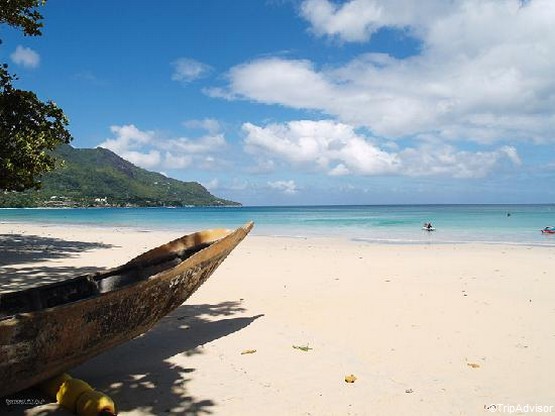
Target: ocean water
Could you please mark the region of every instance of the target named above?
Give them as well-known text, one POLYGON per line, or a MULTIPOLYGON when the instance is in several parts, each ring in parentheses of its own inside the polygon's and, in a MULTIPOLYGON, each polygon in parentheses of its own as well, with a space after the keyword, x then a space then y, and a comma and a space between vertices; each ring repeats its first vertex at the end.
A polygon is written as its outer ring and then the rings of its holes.
POLYGON ((263 235, 302 237, 315 236, 340 236, 360 241, 390 243, 416 244, 427 243, 467 243, 476 242, 555 246, 555 235, 544 235, 539 231, 546 226, 555 224, 555 204, 536 205, 425 205, 337 206, 267 207, 206 207, 184 208, 97 208, 75 209, 0 209, 0 222, 24 222, 48 224, 88 225, 106 227, 127 227, 144 230, 177 230, 188 232, 206 228, 233 228, 251 220, 256 224, 254 234, 263 235), (423 222, 432 222, 436 230, 432 232, 422 231, 423 222))

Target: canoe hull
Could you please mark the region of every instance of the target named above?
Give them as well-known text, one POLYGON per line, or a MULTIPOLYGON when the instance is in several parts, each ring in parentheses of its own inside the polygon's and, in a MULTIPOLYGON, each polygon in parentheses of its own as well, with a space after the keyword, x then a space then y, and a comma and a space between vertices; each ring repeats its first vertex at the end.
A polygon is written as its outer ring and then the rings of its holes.
MULTIPOLYGON (((179 306, 200 287, 251 229, 252 223, 247 225, 217 240, 172 268, 160 272, 144 280, 86 299, 55 307, 16 315, 0 322, 0 397, 19 391, 63 372, 113 347, 129 340, 149 330, 163 317, 179 306)), ((133 260, 127 264, 140 262, 168 249, 164 245, 133 260)), ((187 244, 197 243, 201 238, 194 234, 186 237, 190 240, 187 244)), ((184 243, 179 239, 169 244, 174 245, 184 243)))

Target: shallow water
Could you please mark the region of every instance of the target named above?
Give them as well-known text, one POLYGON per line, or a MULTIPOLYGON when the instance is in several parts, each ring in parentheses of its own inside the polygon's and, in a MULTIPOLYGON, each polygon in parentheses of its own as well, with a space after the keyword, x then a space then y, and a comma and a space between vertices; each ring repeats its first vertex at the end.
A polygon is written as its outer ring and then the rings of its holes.
POLYGON ((341 236, 361 241, 395 243, 458 243, 481 242, 555 246, 555 235, 544 235, 539 231, 546 226, 555 224, 555 205, 424 205, 334 206, 270 207, 205 207, 183 208, 103 208, 49 209, 0 209, 0 222, 25 222, 51 224, 67 224, 118 227, 128 227, 144 230, 182 230, 186 232, 206 228, 233 228, 253 219, 256 224, 254 234, 304 237, 305 236, 341 236), (436 230, 432 232, 422 231, 423 222, 432 222, 436 230))

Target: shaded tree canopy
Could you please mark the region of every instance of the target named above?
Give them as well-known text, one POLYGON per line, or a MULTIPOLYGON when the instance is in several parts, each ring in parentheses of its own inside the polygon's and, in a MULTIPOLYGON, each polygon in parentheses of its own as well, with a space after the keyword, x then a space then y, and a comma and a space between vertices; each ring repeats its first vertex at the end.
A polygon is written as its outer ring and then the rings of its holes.
POLYGON ((41 21, 43 17, 36 8, 46 3, 46 0, 0 0, 0 24, 7 24, 10 26, 22 29, 25 35, 36 36, 41 34, 40 28, 44 25, 41 21))
MULTIPOLYGON (((17 77, 9 73, 7 64, 3 63, 0 67, 0 190, 19 191, 29 188, 40 188, 40 175, 54 168, 56 160, 48 153, 62 143, 69 143, 72 137, 66 128, 68 121, 62 110, 51 101, 43 102, 39 100, 35 93, 14 88, 13 83, 17 77)), ((21 29, 25 35, 36 36, 41 34, 42 16, 35 8, 44 4, 46 0, 0 0, 0 24, 4 24, 21 29)))

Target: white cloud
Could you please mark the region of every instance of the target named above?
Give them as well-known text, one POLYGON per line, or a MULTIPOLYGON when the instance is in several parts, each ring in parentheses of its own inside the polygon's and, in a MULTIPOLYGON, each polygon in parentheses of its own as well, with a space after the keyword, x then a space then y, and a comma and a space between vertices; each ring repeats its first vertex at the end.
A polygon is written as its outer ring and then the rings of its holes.
POLYGON ((248 168, 247 169, 248 172, 254 174, 262 174, 274 172, 276 168, 276 164, 272 159, 265 157, 256 157, 255 165, 248 168))
POLYGON ((395 166, 398 162, 394 155, 384 152, 379 149, 369 141, 356 134, 353 128, 345 124, 327 120, 318 121, 303 120, 280 124, 271 124, 265 127, 260 127, 247 122, 243 126, 246 136, 244 143, 246 151, 253 154, 257 154, 261 151, 282 159, 294 165, 309 167, 316 169, 328 171, 333 174, 352 172, 364 174, 371 174, 391 172, 396 170, 395 166), (337 162, 343 164, 343 168, 329 167, 337 162))
POLYGON ((125 125, 121 126, 111 126, 110 130, 116 137, 111 139, 107 139, 102 143, 99 146, 110 150, 136 165, 148 169, 152 169, 161 166, 161 156, 159 151, 151 148, 151 144, 155 142, 155 133, 152 131, 142 131, 133 125, 125 125))
POLYGON ((279 181, 268 182, 268 184, 269 188, 277 190, 286 194, 294 194, 298 192, 298 188, 294 180, 290 180, 286 181, 282 180, 277 180, 279 181))
POLYGON ((182 169, 187 167, 191 165, 193 160, 192 156, 186 155, 181 155, 179 154, 175 155, 167 151, 164 158, 164 167, 168 169, 182 169))
POLYGON ((339 4, 326 0, 304 0, 301 5, 301 16, 310 22, 312 31, 317 35, 334 37, 347 42, 361 42, 369 40, 374 33, 383 27, 402 28, 411 28, 415 29, 426 26, 429 22, 442 16, 449 12, 455 2, 450 2, 443 0, 429 0, 416 2, 403 0, 352 0, 339 4))
POLYGON ((40 62, 40 58, 39 54, 30 48, 18 45, 15 51, 9 56, 15 64, 20 65, 26 68, 35 68, 39 66, 40 62))
POLYGON ((123 153, 147 145, 153 141, 155 137, 155 133, 152 131, 141 131, 136 126, 132 125, 114 126, 110 127, 111 132, 117 137, 114 139, 108 139, 98 146, 109 149, 116 153, 123 153))
POLYGON ((163 146, 174 151, 188 153, 193 153, 220 152, 226 145, 225 137, 221 134, 214 135, 204 136, 198 139, 180 138, 170 140, 163 146))
POLYGON ((482 151, 473 152, 456 150, 454 147, 446 145, 425 144, 417 148, 408 148, 401 151, 398 155, 403 164, 401 172, 409 176, 448 176, 458 178, 479 178, 487 176, 492 171, 500 165, 507 161, 512 163, 512 165, 519 165, 521 163, 515 148, 507 146, 491 151, 486 152, 482 151))
POLYGON ((243 191, 252 188, 252 184, 242 179, 237 178, 233 178, 231 184, 226 188, 233 191, 243 191))
POLYGON ((408 147, 397 150, 384 150, 375 143, 376 139, 357 134, 352 126, 328 120, 316 121, 303 120, 279 124, 272 124, 262 127, 249 123, 242 125, 246 136, 244 142, 245 150, 256 157, 270 156, 299 169, 311 171, 322 171, 334 176, 345 175, 390 175, 423 176, 439 175, 462 178, 475 178, 485 176, 503 164, 520 165, 520 159, 515 148, 507 146, 488 151, 460 151, 452 146, 433 141, 429 141, 414 147, 408 147))
POLYGON ((332 176, 341 176, 348 175, 350 172, 348 168, 342 163, 340 163, 328 172, 332 176))
POLYGON ((204 184, 204 185, 208 190, 213 191, 218 190, 220 186, 220 181, 216 178, 214 178, 214 179, 204 184))
POLYGON ((377 136, 394 139, 409 137, 432 137, 443 140, 467 140, 487 144, 503 140, 553 141, 555 126, 555 27, 555 2, 548 0, 534 0, 523 5, 518 0, 474 0, 446 2, 435 0, 416 2, 405 0, 352 0, 339 6, 325 0, 309 0, 303 3, 303 15, 311 21, 315 32, 336 36, 343 40, 368 38, 376 30, 383 27, 404 28, 422 42, 421 53, 404 59, 376 53, 363 54, 340 66, 317 66, 309 61, 274 57, 259 59, 236 66, 229 71, 227 89, 211 90, 210 94, 231 99, 245 99, 263 103, 318 111, 350 125, 367 127, 377 136), (366 14, 353 12, 364 6, 369 10, 366 14), (361 20, 356 25, 350 19, 361 20))
POLYGON ((322 75, 317 73, 309 61, 286 60, 281 58, 265 58, 232 68, 229 75, 230 87, 234 98, 242 97, 270 104, 282 104, 297 108, 319 108, 322 102, 332 98, 334 93, 333 87, 322 75))
POLYGON ((201 120, 188 120, 182 123, 184 126, 191 129, 199 129, 207 131, 210 134, 216 134, 222 131, 221 124, 217 119, 206 118, 201 120))
POLYGON ((206 76, 212 69, 209 65, 200 62, 193 59, 185 58, 180 58, 175 61, 172 64, 174 70, 171 79, 175 81, 179 81, 184 83, 188 83, 198 79, 206 76))
POLYGON ((115 137, 107 139, 99 145, 112 151, 136 165, 148 169, 184 169, 190 167, 194 167, 198 169, 214 169, 219 167, 223 162, 213 155, 221 152, 228 145, 222 134, 211 136, 209 135, 194 139, 181 137, 175 138, 167 138, 153 131, 144 131, 131 124, 120 126, 111 126, 110 129, 115 137))
POLYGON ((152 169, 159 166, 161 161, 160 152, 153 150, 143 153, 136 151, 131 150, 124 152, 124 158, 135 165, 148 169, 152 169))

